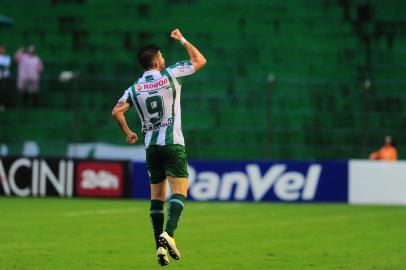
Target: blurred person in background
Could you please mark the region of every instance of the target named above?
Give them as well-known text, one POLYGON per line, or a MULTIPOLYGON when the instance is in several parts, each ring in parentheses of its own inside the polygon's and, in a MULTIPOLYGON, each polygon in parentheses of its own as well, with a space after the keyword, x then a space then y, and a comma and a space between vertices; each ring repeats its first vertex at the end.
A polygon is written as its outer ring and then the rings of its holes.
POLYGON ((396 161, 397 159, 397 150, 395 146, 395 144, 391 136, 387 135, 385 138, 384 145, 377 151, 370 154, 369 157, 370 160, 377 160, 396 161))
POLYGON ((4 110, 6 105, 10 104, 9 80, 10 73, 9 70, 11 64, 11 60, 10 56, 6 54, 6 48, 2 45, 0 45, 0 111, 4 110))
POLYGON ((177 62, 176 64, 166 68, 164 59, 159 48, 154 45, 145 46, 138 52, 138 60, 145 73, 136 82, 126 90, 112 111, 113 116, 122 130, 129 144, 134 144, 139 138, 128 126, 124 115, 131 105, 137 110, 142 124, 142 132, 146 153, 146 162, 150 183, 151 193, 150 218, 153 229, 157 251, 156 253, 158 262, 162 267, 169 264, 168 254, 177 261, 181 257, 175 243, 174 233, 184 209, 187 195, 188 185, 187 158, 181 124, 181 112, 180 101, 181 87, 185 77, 191 75, 202 68, 206 63, 205 57, 189 42, 183 36, 179 30, 171 31, 171 37, 182 45, 188 53, 190 60, 177 62), (172 193, 169 202, 166 227, 164 232, 164 203, 166 196, 166 185, 168 181, 172 193))
POLYGON ((24 48, 22 48, 17 51, 15 55, 15 59, 18 65, 18 70, 17 87, 22 97, 24 107, 28 107, 31 105, 35 108, 38 104, 38 99, 40 75, 43 69, 43 65, 40 57, 36 55, 36 50, 34 46, 30 45, 25 52, 24 48))

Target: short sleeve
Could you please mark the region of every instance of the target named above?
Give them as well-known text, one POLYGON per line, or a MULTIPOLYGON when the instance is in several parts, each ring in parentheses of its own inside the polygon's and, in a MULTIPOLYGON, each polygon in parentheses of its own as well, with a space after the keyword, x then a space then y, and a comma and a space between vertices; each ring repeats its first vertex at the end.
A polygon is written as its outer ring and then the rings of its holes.
POLYGON ((176 78, 181 77, 188 76, 194 73, 195 71, 194 67, 190 61, 188 60, 184 60, 186 61, 180 61, 173 65, 168 68, 169 70, 176 78))
POLYGON ((131 105, 132 105, 130 93, 130 88, 126 90, 123 95, 118 101, 118 103, 122 102, 126 102, 130 104, 131 105))

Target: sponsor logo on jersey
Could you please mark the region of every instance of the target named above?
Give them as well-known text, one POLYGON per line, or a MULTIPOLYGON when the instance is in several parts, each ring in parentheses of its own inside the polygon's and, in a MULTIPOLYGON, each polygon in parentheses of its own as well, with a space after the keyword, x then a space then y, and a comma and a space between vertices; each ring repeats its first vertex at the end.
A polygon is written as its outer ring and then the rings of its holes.
POLYGON ((176 67, 179 72, 183 72, 189 68, 184 66, 179 66, 177 67, 176 67))
MULTIPOLYGON (((153 83, 147 83, 143 84, 143 90, 149 90, 159 88, 164 86, 168 84, 169 82, 168 78, 166 77, 163 78, 153 83)), ((137 88, 138 90, 138 85, 137 88)))
POLYGON ((190 67, 187 61, 182 61, 184 62, 180 62, 177 66, 176 64, 176 68, 179 72, 183 72, 186 71, 190 69, 190 67))
POLYGON ((172 125, 173 121, 173 118, 168 119, 166 122, 164 122, 159 125, 151 125, 147 126, 145 124, 142 130, 144 132, 159 130, 161 128, 166 127, 172 125))
POLYGON ((121 197, 123 190, 123 170, 122 165, 118 163, 96 162, 80 162, 77 168, 77 191, 78 195, 85 196, 112 197, 121 197))
POLYGON ((138 90, 139 92, 142 88, 142 86, 138 85, 136 87, 137 92, 138 90))

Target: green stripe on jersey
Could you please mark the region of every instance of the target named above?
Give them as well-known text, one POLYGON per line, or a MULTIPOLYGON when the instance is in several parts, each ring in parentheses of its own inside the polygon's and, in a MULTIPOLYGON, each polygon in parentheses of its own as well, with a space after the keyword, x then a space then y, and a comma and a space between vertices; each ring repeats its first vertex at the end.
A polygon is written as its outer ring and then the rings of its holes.
POLYGON ((166 75, 168 78, 172 89, 173 95, 172 113, 172 117, 173 121, 171 125, 167 127, 165 137, 165 144, 173 144, 174 142, 173 130, 175 122, 175 115, 174 108, 176 96, 176 89, 173 81, 172 78, 169 73, 165 70, 162 75, 166 75))
POLYGON ((146 133, 147 132, 143 131, 141 132, 142 136, 142 140, 144 143, 144 145, 146 145, 145 141, 146 133))
POLYGON ((168 126, 166 130, 165 141, 166 146, 168 144, 172 144, 174 143, 173 134, 173 129, 174 123, 171 124, 173 125, 168 126))
POLYGON ((182 60, 184 61, 180 61, 170 66, 169 68, 175 68, 179 66, 182 66, 186 64, 188 65, 192 65, 191 61, 189 60, 182 60))
POLYGON ((158 130, 154 130, 152 134, 151 139, 149 145, 155 145, 157 144, 157 140, 159 135, 159 128, 158 130))
POLYGON ((138 94, 135 92, 135 88, 133 84, 131 87, 131 93, 130 95, 132 99, 133 103, 137 109, 139 114, 141 117, 143 122, 145 122, 145 119, 139 103, 137 98, 138 94))

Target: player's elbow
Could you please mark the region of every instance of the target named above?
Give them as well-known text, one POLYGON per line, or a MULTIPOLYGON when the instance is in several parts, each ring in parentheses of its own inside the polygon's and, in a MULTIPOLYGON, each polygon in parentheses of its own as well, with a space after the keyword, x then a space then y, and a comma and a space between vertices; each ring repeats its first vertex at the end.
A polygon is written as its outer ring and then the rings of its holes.
POLYGON ((207 61, 205 57, 202 57, 201 63, 202 67, 205 65, 206 65, 207 61))
POLYGON ((201 69, 205 64, 206 66, 207 60, 202 56, 201 58, 195 60, 197 61, 194 61, 194 65, 195 71, 197 71, 201 69))
POLYGON ((112 117, 113 117, 117 119, 118 118, 121 113, 122 115, 122 113, 119 109, 115 108, 113 108, 112 113, 112 117))

